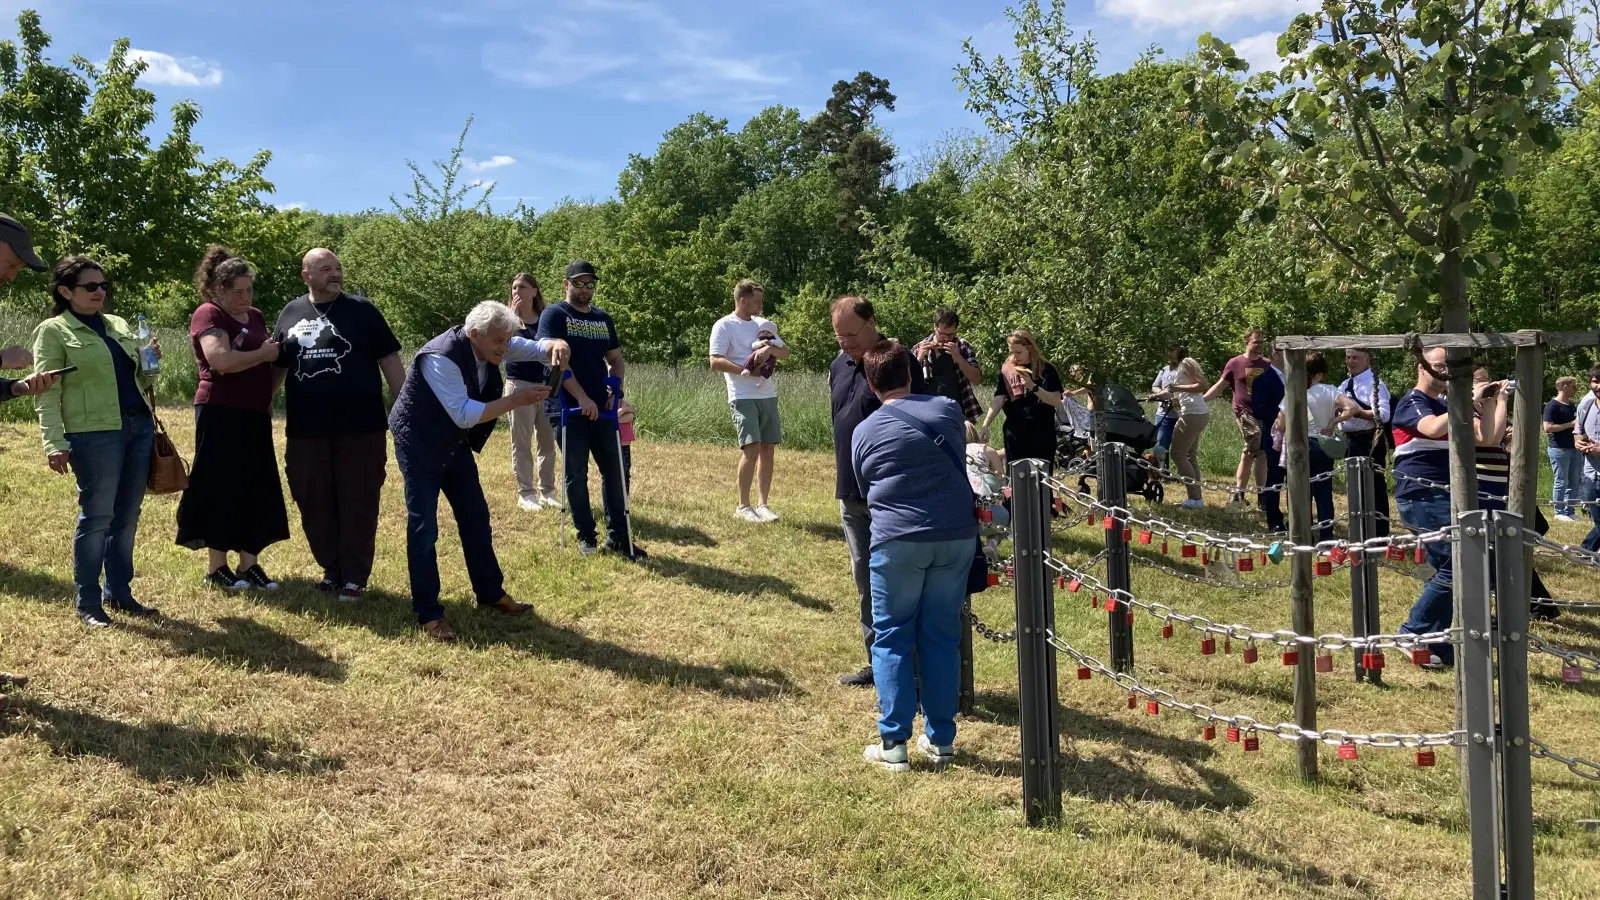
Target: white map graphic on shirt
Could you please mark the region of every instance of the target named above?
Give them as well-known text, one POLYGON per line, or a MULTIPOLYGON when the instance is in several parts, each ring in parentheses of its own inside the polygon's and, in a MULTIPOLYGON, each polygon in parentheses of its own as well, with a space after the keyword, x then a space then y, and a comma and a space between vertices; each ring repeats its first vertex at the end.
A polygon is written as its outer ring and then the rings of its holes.
POLYGON ((296 355, 296 379, 303 380, 325 373, 338 373, 342 371, 341 361, 353 347, 326 318, 303 318, 286 332, 287 338, 297 343, 301 349, 296 355))

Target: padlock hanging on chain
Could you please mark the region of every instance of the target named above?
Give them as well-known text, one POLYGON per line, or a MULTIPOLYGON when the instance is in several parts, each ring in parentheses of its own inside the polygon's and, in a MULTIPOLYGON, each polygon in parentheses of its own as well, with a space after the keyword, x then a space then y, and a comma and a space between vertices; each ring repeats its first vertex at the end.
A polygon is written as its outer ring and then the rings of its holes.
POLYGON ((1245 752, 1255 752, 1259 750, 1259 738, 1254 731, 1250 731, 1245 736, 1243 742, 1243 748, 1245 752))
POLYGON ((1207 656, 1214 655, 1216 651, 1216 643, 1215 638, 1208 636, 1201 639, 1201 654, 1207 656))
POLYGON ((1216 735, 1216 729, 1214 724, 1209 724, 1209 723, 1203 727, 1202 734, 1202 739, 1206 741, 1211 741, 1215 739, 1216 735))
POLYGON ((1420 666, 1427 666, 1431 661, 1431 652, 1426 646, 1414 646, 1409 650, 1409 654, 1412 664, 1420 666))
POLYGON ((1174 631, 1174 625, 1169 621, 1163 623, 1161 631, 1161 635, 1163 639, 1169 639, 1173 637, 1174 631))
POLYGON ((1111 515, 1106 515, 1103 520, 1103 528, 1107 531, 1114 531, 1118 525, 1115 517, 1111 515))
POLYGON ((1114 595, 1107 595, 1104 602, 1104 610, 1109 613, 1114 613, 1117 608, 1117 601, 1114 595))
POLYGON ((1078 593, 1082 587, 1082 582, 1080 578, 1075 577, 1066 583, 1065 588, 1069 593, 1078 593))
POLYGON ((1245 646, 1242 656, 1244 664, 1253 664, 1257 662, 1258 658, 1258 649, 1252 641, 1245 646))
POLYGON ((1160 553, 1163 555, 1168 555, 1168 542, 1164 538, 1160 546, 1160 553))
POLYGON ((1195 545, 1187 543, 1183 543, 1180 549, 1180 558, 1187 559, 1196 558, 1199 551, 1195 545))
POLYGON ((1334 546, 1329 552, 1329 558, 1332 564, 1337 565, 1342 565, 1350 558, 1350 554, 1348 550, 1342 546, 1334 546))
POLYGON ((1570 664, 1563 664, 1561 672, 1561 676, 1564 683, 1574 684, 1581 683, 1583 679, 1583 669, 1578 665, 1574 663, 1570 664))
POLYGON ((1225 736, 1228 742, 1239 743, 1241 739, 1241 730, 1236 726, 1229 726, 1226 730, 1225 736))
POLYGON ((1393 562, 1399 562, 1405 560, 1405 553, 1404 548, 1392 543, 1387 548, 1385 554, 1386 559, 1393 562))
POLYGON ((1425 563, 1426 559, 1426 551, 1424 546, 1419 543, 1414 549, 1413 558, 1414 564, 1421 565, 1425 563))
POLYGON ((1357 759, 1357 747, 1353 742, 1345 741, 1338 746, 1337 754, 1339 759, 1348 761, 1357 759))
POLYGON ((1281 563, 1286 553, 1285 544, 1280 541, 1276 541, 1271 544, 1267 550, 1263 552, 1263 566, 1269 560, 1274 564, 1281 563))
POLYGON ((1077 680, 1088 680, 1092 677, 1092 672, 1088 667, 1080 666, 1076 670, 1076 676, 1077 680))
POLYGON ((1316 654, 1315 661, 1315 672, 1322 674, 1332 673, 1334 669, 1334 660, 1331 652, 1324 651, 1316 654))
POLYGON ((1133 533, 1131 527, 1126 527, 1123 529, 1122 540, 1124 544, 1126 544, 1132 541, 1133 533))
POLYGON ((1131 710, 1137 708, 1137 704, 1138 696, 1130 694, 1127 700, 1127 708, 1131 710))
POLYGON ((1435 752, 1430 749, 1418 749, 1415 755, 1415 762, 1418 767, 1433 767, 1436 763, 1436 759, 1435 752))
POLYGON ((1232 653, 1231 636, 1224 636, 1223 647, 1224 655, 1231 655, 1232 653))
POLYGON ((1242 555, 1237 558, 1236 565, 1237 571, 1243 573, 1248 573, 1254 571, 1254 560, 1252 556, 1248 555, 1242 555))
POLYGON ((1138 537, 1138 540, 1141 545, 1150 545, 1153 540, 1153 532, 1149 530, 1141 530, 1138 537))
POLYGON ((1160 705, 1158 701, 1153 699, 1147 700, 1146 708, 1147 714, 1153 716, 1158 715, 1160 710, 1160 705))
POLYGON ((1326 559, 1320 559, 1315 562, 1314 569, 1314 577, 1330 577, 1333 572, 1333 563, 1326 559))
POLYGON ((1363 668, 1369 671, 1378 671, 1385 668, 1385 655, 1380 651, 1364 653, 1362 658, 1363 668))
POLYGON ((1287 649, 1283 651, 1281 658, 1282 660, 1282 665, 1286 667, 1295 666, 1299 664, 1300 655, 1298 649, 1287 649))

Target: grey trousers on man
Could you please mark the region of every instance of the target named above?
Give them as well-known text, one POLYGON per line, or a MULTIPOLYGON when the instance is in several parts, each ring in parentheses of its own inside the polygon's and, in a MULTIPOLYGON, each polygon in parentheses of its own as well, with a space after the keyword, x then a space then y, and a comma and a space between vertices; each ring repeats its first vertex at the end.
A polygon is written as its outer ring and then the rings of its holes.
POLYGON ((867 502, 860 499, 840 500, 840 512, 853 575, 859 598, 862 636, 869 660, 874 639, 870 562, 870 534, 871 518, 867 502))

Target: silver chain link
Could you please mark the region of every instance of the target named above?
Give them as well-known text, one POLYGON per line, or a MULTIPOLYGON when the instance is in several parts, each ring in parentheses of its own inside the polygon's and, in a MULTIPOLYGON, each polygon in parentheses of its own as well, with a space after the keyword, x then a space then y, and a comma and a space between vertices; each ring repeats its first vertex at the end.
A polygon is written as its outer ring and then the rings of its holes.
POLYGON ((1548 745, 1536 738, 1529 736, 1530 756, 1536 759, 1548 759, 1563 764, 1574 774, 1582 778, 1593 781, 1600 781, 1600 763, 1579 757, 1567 757, 1551 749, 1548 745))
POLYGON ((972 609, 970 596, 965 599, 963 606, 963 612, 975 632, 993 643, 1000 644, 1014 642, 1016 638, 1016 631, 1003 632, 996 630, 982 622, 972 609))
POLYGON ((1600 657, 1595 655, 1562 646, 1529 633, 1527 637, 1527 649, 1561 658, 1567 665, 1579 668, 1592 674, 1600 675, 1600 657))
POLYGON ((1051 645, 1093 673, 1109 678, 1132 693, 1154 701, 1162 706, 1183 711, 1200 720, 1239 729, 1243 733, 1268 733, 1288 742, 1306 740, 1334 746, 1349 744, 1382 749, 1464 746, 1467 738, 1464 731, 1413 734, 1383 733, 1358 734, 1339 729, 1312 731, 1288 722, 1269 724, 1246 715, 1224 715, 1205 704, 1183 702, 1167 691, 1147 687, 1129 675, 1113 671, 1093 657, 1080 651, 1060 638, 1051 630, 1046 630, 1046 636, 1051 645))
MULTIPOLYGON (((1277 493, 1286 489, 1286 485, 1282 484, 1262 488, 1248 487, 1241 489, 1234 485, 1210 482, 1173 473, 1163 469, 1131 451, 1125 451, 1127 458, 1163 481, 1174 482, 1219 492, 1225 492, 1231 495, 1245 493, 1258 496, 1262 494, 1277 493)), ((1323 481, 1332 481, 1336 473, 1336 469, 1310 477, 1310 483, 1314 484, 1323 481)))
POLYGON ((1534 545, 1536 554, 1561 557, 1588 567, 1600 569, 1600 554, 1577 547, 1556 542, 1534 532, 1530 529, 1524 529, 1525 542, 1534 545))

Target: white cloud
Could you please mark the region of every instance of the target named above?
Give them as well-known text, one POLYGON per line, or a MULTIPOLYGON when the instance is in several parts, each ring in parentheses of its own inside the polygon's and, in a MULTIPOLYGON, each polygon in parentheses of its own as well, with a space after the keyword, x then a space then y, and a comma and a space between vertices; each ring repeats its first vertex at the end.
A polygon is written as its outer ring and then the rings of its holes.
POLYGON ((1095 10, 1104 16, 1131 20, 1140 24, 1159 27, 1215 27, 1235 21, 1258 21, 1277 19, 1286 22, 1294 14, 1314 8, 1318 0, 1095 0, 1095 10))
POLYGON ((303 210, 306 208, 304 203, 296 201, 282 204, 277 204, 276 208, 283 211, 299 210, 303 210))
POLYGON ((479 173, 498 168, 514 165, 518 160, 508 155, 496 155, 485 161, 479 161, 469 158, 465 159, 464 164, 468 171, 479 173))
POLYGON ((1268 71, 1278 71, 1288 61, 1277 53, 1278 32, 1269 31, 1231 41, 1232 46, 1237 55, 1249 62, 1252 74, 1268 71))
POLYGON ((141 49, 130 49, 127 54, 129 60, 142 60, 146 65, 146 71, 140 76, 142 81, 148 84, 187 87, 214 87, 223 82, 223 70, 218 63, 188 56, 178 57, 158 51, 141 49))

